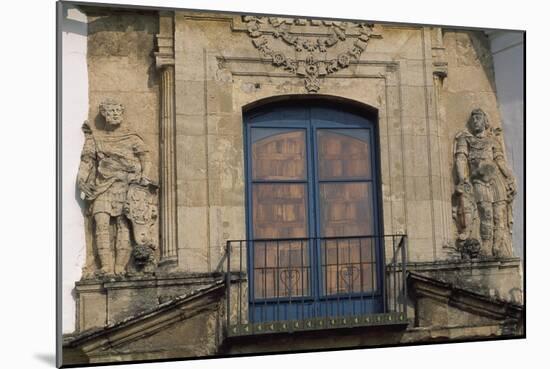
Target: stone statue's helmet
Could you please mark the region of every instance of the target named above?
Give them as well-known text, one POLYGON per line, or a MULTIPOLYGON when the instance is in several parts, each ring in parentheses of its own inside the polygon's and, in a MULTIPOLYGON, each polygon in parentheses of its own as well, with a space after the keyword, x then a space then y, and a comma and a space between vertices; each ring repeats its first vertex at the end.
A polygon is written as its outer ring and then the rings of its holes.
POLYGON ((119 125, 122 123, 124 110, 124 106, 120 103, 113 99, 109 98, 103 100, 99 105, 99 110, 101 114, 105 119, 108 124, 115 125, 119 125))

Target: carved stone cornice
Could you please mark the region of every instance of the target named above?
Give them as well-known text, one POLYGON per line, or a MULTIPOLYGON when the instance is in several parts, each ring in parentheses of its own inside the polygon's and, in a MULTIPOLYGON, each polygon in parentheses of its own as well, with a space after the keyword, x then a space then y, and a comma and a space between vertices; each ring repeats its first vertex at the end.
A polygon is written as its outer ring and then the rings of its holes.
POLYGON ((447 77, 448 73, 448 63, 446 62, 434 62, 433 65, 433 72, 434 76, 439 77, 437 78, 443 79, 447 77))
POLYGON ((443 36, 442 29, 438 27, 432 29, 431 36, 432 52, 432 56, 433 72, 434 76, 442 80, 447 77, 448 71, 448 64, 446 60, 445 53, 445 48, 443 42, 443 36))
POLYGON ((367 23, 359 23, 339 21, 312 20, 292 18, 244 16, 242 21, 246 24, 248 34, 255 48, 259 50, 263 57, 268 58, 273 65, 299 77, 304 78, 306 90, 311 93, 319 92, 321 78, 346 68, 351 64, 359 60, 361 55, 365 50, 370 39, 380 37, 374 30, 374 25, 367 23), (340 51, 331 54, 331 49, 340 51), (345 47, 340 46, 343 42, 345 47))
POLYGON ((409 272, 408 277, 408 284, 411 289, 411 293, 416 299, 421 298, 428 298, 476 315, 482 316, 496 320, 503 320, 510 319, 521 320, 523 315, 523 307, 518 304, 487 296, 471 291, 459 288, 450 283, 432 278, 418 273, 409 272))
POLYGON ((165 36, 158 34, 156 36, 157 41, 158 51, 154 53, 155 57, 155 64, 157 69, 160 69, 166 66, 171 66, 175 65, 174 52, 174 41, 173 37, 165 36))
POLYGON ((165 329, 175 323, 189 319, 199 314, 210 311, 215 311, 219 309, 219 304, 223 295, 225 284, 225 280, 219 280, 211 284, 193 291, 187 294, 174 297, 152 308, 117 322, 109 323, 103 327, 87 330, 79 334, 65 337, 63 343, 64 349, 78 348, 83 352, 91 355, 95 352, 100 352, 124 345, 146 337, 165 329))

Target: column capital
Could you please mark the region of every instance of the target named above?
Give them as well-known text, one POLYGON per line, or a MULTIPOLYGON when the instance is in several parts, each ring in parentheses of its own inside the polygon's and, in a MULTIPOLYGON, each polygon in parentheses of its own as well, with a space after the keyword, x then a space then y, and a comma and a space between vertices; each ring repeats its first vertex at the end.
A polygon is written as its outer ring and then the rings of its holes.
POLYGON ((167 66, 175 66, 174 49, 174 14, 170 11, 161 11, 159 14, 159 32, 156 36, 157 51, 154 51, 156 68, 161 69, 167 66))

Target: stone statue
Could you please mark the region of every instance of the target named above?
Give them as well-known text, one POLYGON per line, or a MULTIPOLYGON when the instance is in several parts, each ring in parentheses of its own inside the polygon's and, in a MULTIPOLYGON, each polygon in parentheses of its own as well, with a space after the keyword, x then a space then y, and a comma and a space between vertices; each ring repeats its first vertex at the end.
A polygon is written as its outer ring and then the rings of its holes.
POLYGON ((456 173, 456 181, 455 192, 453 196, 454 216, 458 232, 457 246, 461 249, 469 249, 476 244, 480 245, 479 256, 484 257, 508 257, 513 255, 511 238, 512 220, 512 203, 516 193, 516 184, 512 173, 508 167, 504 156, 499 129, 491 129, 487 116, 483 110, 475 109, 471 113, 468 123, 468 129, 460 132, 456 135, 454 143, 454 161, 456 173))
POLYGON ((152 272, 155 265, 155 253, 156 243, 151 234, 151 229, 156 219, 156 185, 151 174, 152 168, 149 151, 142 138, 137 134, 122 126, 124 106, 109 98, 99 105, 99 110, 105 121, 103 129, 93 131, 87 121, 83 125, 85 140, 77 180, 82 199, 87 201, 89 214, 93 219, 92 224, 95 247, 94 252, 100 269, 95 272, 96 277, 118 275, 124 275, 128 272, 152 272))

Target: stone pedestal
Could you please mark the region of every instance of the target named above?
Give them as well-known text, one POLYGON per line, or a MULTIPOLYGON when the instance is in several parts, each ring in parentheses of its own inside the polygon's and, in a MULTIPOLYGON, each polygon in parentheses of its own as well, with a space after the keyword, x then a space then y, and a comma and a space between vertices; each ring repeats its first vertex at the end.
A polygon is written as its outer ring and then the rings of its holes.
POLYGON ((494 332, 489 335, 505 335, 516 336, 524 334, 524 310, 522 305, 495 297, 490 297, 478 292, 458 287, 453 284, 429 277, 423 274, 413 272, 409 273, 408 282, 411 289, 411 295, 415 305, 415 327, 431 329, 436 328, 452 328, 468 329, 478 327, 498 326, 498 332, 494 332))
POLYGON ((523 286, 522 263, 520 258, 514 257, 510 258, 497 258, 465 260, 449 260, 433 262, 419 263, 410 263, 407 270, 419 273, 443 282, 452 284, 455 288, 459 288, 478 293, 487 296, 487 297, 520 304, 523 302, 523 286))

